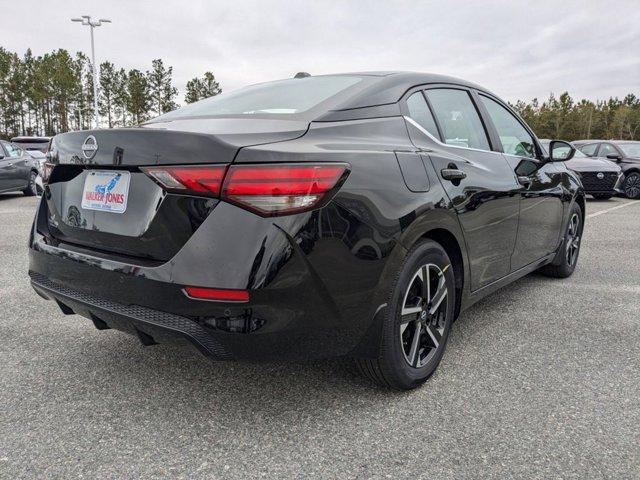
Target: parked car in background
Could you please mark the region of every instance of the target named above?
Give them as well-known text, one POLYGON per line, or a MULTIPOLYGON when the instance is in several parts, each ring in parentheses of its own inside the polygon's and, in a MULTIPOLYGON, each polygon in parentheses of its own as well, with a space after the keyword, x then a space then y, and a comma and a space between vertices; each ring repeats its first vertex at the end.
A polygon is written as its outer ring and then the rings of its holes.
POLYGON ((590 157, 603 157, 617 163, 620 167, 624 176, 621 188, 627 198, 636 199, 640 199, 640 142, 636 141, 606 140, 580 140, 573 143, 577 148, 590 157))
POLYGON ((42 179, 44 175, 44 165, 46 162, 46 154, 39 150, 28 150, 27 152, 34 160, 38 171, 38 175, 36 179, 37 194, 40 195, 43 191, 44 188, 42 179))
POLYGON ((19 136, 11 139, 11 142, 18 145, 24 149, 28 151, 35 150, 40 151, 46 154, 51 137, 27 136, 19 136))
POLYGON ((4 192, 21 191, 28 196, 37 194, 37 179, 39 175, 39 167, 41 162, 35 159, 24 150, 18 146, 6 141, 0 141, 0 193, 4 192))
MULTIPOLYGON (((573 158, 565 162, 566 167, 576 172, 580 175, 585 191, 597 199, 609 199, 617 193, 622 193, 621 189, 621 185, 623 178, 620 167, 609 160, 600 158, 592 158, 577 150, 573 158)), ((547 139, 541 139, 540 143, 547 153, 551 139, 547 139)), ((567 147, 566 152, 570 150, 567 147)))
POLYGON ((33 288, 44 298, 55 300, 65 314, 83 314, 99 329, 116 328, 138 336, 144 345, 186 339, 214 359, 318 358, 332 356, 355 356, 362 372, 384 386, 400 389, 416 388, 430 377, 442 358, 452 323, 459 313, 492 292, 537 269, 552 277, 570 277, 577 265, 585 216, 584 191, 576 174, 563 165, 576 150, 564 141, 551 142, 549 155, 544 154, 533 132, 506 102, 471 82, 438 75, 393 72, 310 76, 255 85, 193 103, 134 128, 63 133, 53 138, 47 169, 49 174, 31 234, 29 271, 33 288))

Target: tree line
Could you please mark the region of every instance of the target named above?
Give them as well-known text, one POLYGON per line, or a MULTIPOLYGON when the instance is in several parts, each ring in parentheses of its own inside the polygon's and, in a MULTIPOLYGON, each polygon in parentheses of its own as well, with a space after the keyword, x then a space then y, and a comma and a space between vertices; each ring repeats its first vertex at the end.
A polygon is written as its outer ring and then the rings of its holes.
POLYGON ((592 101, 583 99, 579 101, 572 99, 568 92, 564 92, 558 97, 551 95, 546 101, 540 102, 536 98, 529 102, 519 101, 511 105, 530 126, 539 138, 560 139, 570 141, 581 139, 607 139, 640 140, 640 99, 631 93, 620 99, 616 97, 605 100, 592 101))
MULTIPOLYGON (((93 67, 88 57, 80 51, 73 57, 67 50, 61 49, 35 57, 30 49, 22 56, 0 47, 0 137, 9 138, 19 135, 52 135, 62 132, 92 128, 94 119, 93 67)), ((178 91, 172 82, 173 68, 165 65, 161 59, 154 59, 149 70, 119 68, 114 63, 107 61, 100 64, 98 80, 99 92, 98 105, 100 126, 108 128, 136 125, 150 118, 177 108, 178 91)), ((184 102, 189 103, 221 93, 221 88, 213 73, 207 72, 200 78, 193 78, 187 83, 184 102)))
MULTIPOLYGON (((93 68, 88 57, 79 51, 74 57, 67 50, 59 49, 37 57, 29 50, 22 56, 0 47, 0 137, 7 138, 19 135, 50 135, 71 130, 86 129, 93 127, 93 68)), ((566 92, 557 97, 552 94, 547 100, 517 101, 513 106, 540 138, 551 138, 569 140, 596 138, 640 140, 640 99, 631 93, 624 97, 593 101, 584 99, 576 101, 566 92)), ((178 91, 172 84, 173 69, 160 59, 154 59, 149 70, 118 68, 114 63, 107 61, 101 64, 99 70, 99 122, 102 127, 118 127, 136 125, 152 117, 177 108, 178 91)), ((202 76, 187 81, 184 102, 190 103, 221 93, 221 88, 213 73, 207 72, 202 76)))

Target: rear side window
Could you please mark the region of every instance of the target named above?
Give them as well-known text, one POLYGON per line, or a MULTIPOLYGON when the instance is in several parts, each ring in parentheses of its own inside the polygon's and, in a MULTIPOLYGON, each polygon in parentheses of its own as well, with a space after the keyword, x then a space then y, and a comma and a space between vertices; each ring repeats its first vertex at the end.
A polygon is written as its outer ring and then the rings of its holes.
POLYGON ((585 145, 579 148, 582 152, 588 156, 594 156, 598 146, 597 142, 592 144, 585 145))
POLYGON ((486 108, 499 136, 503 147, 504 153, 511 155, 531 158, 535 158, 535 148, 533 138, 520 122, 504 107, 497 102, 480 94, 480 99, 486 108))
POLYGON ((427 103, 421 91, 419 91, 411 95, 407 100, 407 105, 410 117, 432 135, 435 139, 440 139, 440 137, 435 121, 427 103))
POLYGON ((466 91, 454 89, 432 89, 425 92, 432 106, 443 136, 443 142, 452 145, 485 150, 490 150, 488 139, 482 123, 469 95, 466 91))

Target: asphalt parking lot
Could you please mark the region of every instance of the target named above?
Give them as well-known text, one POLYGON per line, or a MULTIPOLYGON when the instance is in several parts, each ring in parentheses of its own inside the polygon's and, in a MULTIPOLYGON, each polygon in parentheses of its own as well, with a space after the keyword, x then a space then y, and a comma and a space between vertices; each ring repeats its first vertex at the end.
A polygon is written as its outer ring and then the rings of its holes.
POLYGON ((114 331, 98 331, 84 318, 63 315, 56 306, 35 296, 28 284, 26 244, 36 199, 13 195, 0 196, 0 478, 137 478, 141 477, 224 478, 640 478, 640 203, 622 199, 587 202, 588 218, 578 270, 568 281, 531 275, 487 298, 461 316, 455 325, 444 360, 433 378, 418 392, 396 393, 380 390, 353 374, 344 361, 286 364, 211 363, 194 351, 164 346, 142 347, 137 339, 114 331))

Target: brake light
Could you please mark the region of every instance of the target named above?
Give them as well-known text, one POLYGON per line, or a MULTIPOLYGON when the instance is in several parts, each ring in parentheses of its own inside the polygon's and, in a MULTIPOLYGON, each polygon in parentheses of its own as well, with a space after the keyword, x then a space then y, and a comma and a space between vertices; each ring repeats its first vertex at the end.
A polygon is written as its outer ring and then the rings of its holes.
POLYGON ((182 193, 189 191, 200 195, 215 196, 219 196, 221 184, 224 177, 226 166, 168 166, 166 167, 142 167, 140 169, 153 178, 166 189, 172 191, 182 191, 182 193))
POLYGON ((222 289, 199 287, 191 287, 189 286, 184 288, 184 291, 187 296, 194 299, 227 302, 249 302, 249 292, 246 290, 222 289))
POLYGON ((335 188, 344 178, 347 166, 343 164, 278 164, 274 165, 234 165, 230 166, 224 181, 221 195, 223 199, 240 205, 264 215, 270 216, 304 211, 317 207, 329 192, 335 188))
POLYGON ((263 164, 222 166, 218 165, 204 166, 165 166, 141 167, 141 170, 151 177, 165 189, 172 192, 212 196, 241 206, 264 216, 273 216, 300 212, 316 208, 346 178, 347 164, 263 164))

